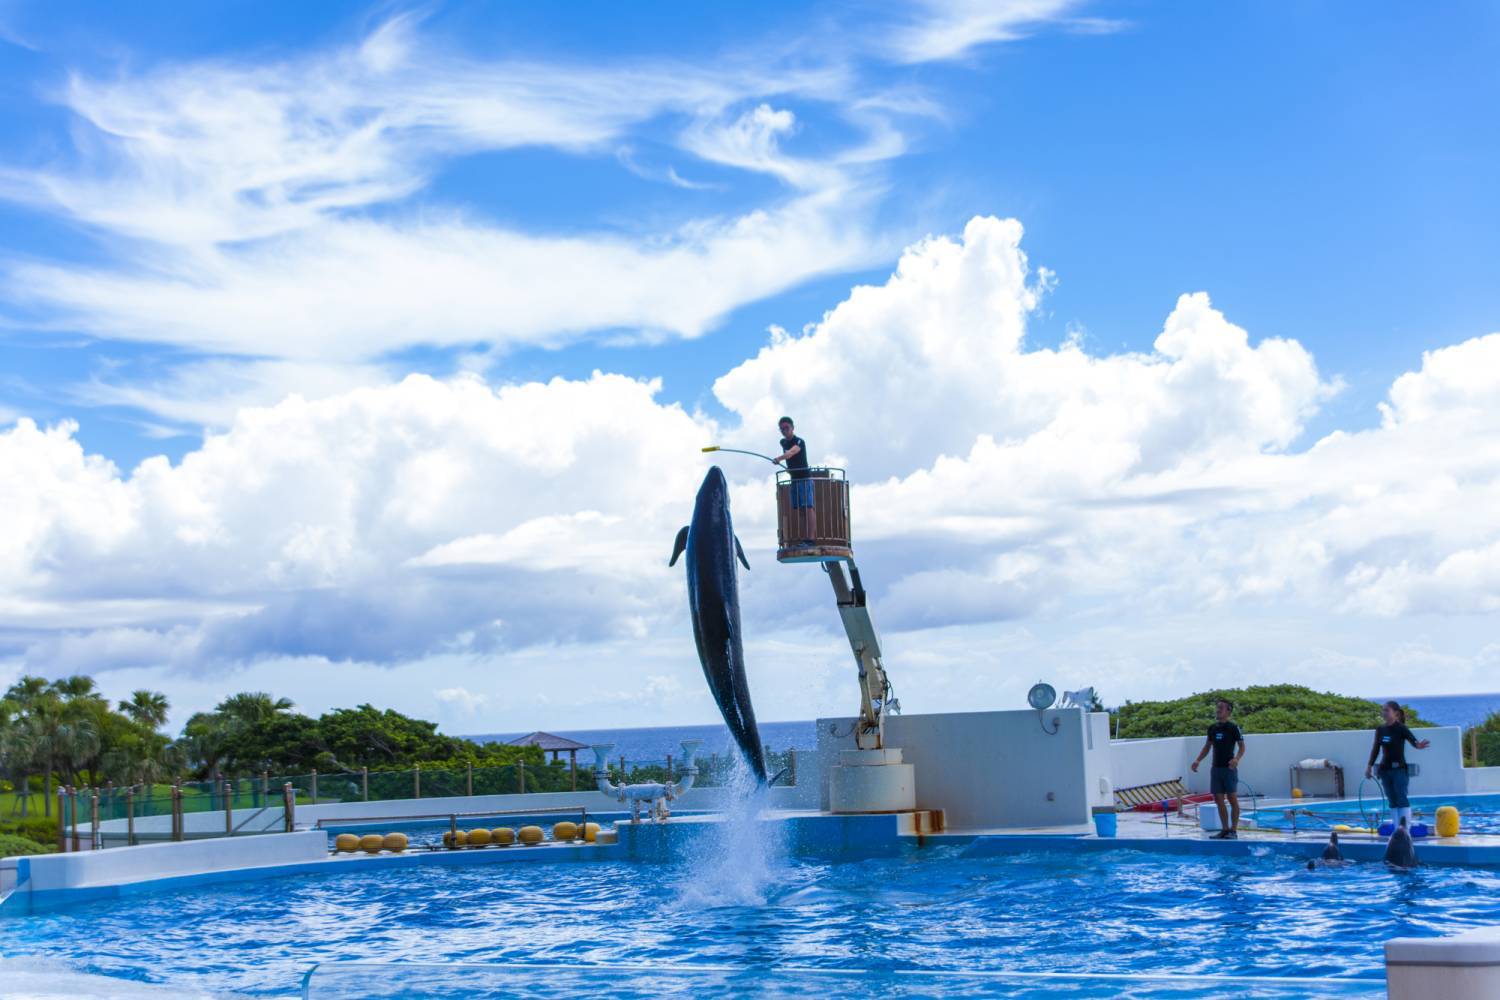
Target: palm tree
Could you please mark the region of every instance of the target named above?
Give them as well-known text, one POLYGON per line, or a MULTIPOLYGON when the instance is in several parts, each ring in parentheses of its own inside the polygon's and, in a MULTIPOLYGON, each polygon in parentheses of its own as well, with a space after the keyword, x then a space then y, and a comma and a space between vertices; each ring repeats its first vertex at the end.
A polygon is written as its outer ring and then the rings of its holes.
POLYGON ((166 722, 169 709, 168 700, 164 694, 143 689, 133 691, 130 701, 119 702, 119 710, 139 725, 154 731, 160 729, 166 722))
POLYGON ((36 747, 19 705, 16 701, 6 698, 0 700, 0 761, 3 765, 3 771, 11 777, 17 790, 13 806, 13 814, 18 808, 21 817, 29 814, 29 777, 36 755, 36 747))
POLYGON ((284 698, 274 699, 266 692, 242 692, 225 699, 214 710, 232 725, 251 727, 261 725, 272 720, 275 716, 289 713, 295 706, 291 700, 284 698))

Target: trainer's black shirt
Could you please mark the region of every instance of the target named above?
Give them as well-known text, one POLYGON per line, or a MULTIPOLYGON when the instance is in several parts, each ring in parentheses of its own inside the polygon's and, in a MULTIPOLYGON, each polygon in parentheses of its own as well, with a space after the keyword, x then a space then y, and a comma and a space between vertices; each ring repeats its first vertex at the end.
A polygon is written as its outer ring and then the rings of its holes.
POLYGON ((806 443, 799 437, 794 435, 780 439, 781 448, 784 453, 794 446, 799 448, 798 453, 786 459, 785 465, 787 469, 792 471, 792 478, 797 479, 809 478, 807 471, 809 467, 806 443))
POLYGON ((1242 738, 1241 732, 1234 722, 1216 723, 1208 727, 1207 736, 1212 748, 1212 767, 1228 767, 1235 754, 1236 745, 1242 738))
POLYGON ((1390 725, 1382 725, 1376 729, 1374 742, 1369 760, 1369 764, 1374 764, 1377 756, 1381 756, 1381 766, 1388 768, 1394 767, 1405 768, 1407 764, 1405 757, 1405 746, 1408 742, 1415 746, 1417 741, 1411 730, 1403 722, 1390 725))

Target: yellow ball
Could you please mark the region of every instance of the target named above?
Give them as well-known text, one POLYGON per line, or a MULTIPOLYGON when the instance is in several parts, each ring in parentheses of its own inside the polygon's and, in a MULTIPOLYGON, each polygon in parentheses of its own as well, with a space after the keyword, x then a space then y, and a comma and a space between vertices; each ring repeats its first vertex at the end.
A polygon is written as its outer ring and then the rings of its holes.
POLYGON ((369 834, 360 838, 359 843, 360 849, 370 854, 377 854, 384 848, 384 839, 382 835, 376 834, 369 834))
POLYGON ((351 833, 338 834, 335 840, 335 849, 339 852, 352 853, 359 849, 360 843, 360 837, 351 833))
POLYGON ((516 834, 514 829, 507 827, 500 827, 493 830, 491 834, 492 842, 499 846, 510 846, 514 844, 516 840, 516 834))
POLYGON ((1300 798, 1304 795, 1303 791, 1299 788, 1292 788, 1292 798, 1300 798))
POLYGON ((477 828, 468 831, 468 843, 470 847, 480 847, 487 846, 491 840, 491 834, 489 830, 484 828, 477 828))
POLYGON ((1460 814, 1454 806, 1442 806, 1437 809, 1435 816, 1435 823, 1437 836, 1447 838, 1457 836, 1460 830, 1460 814))
POLYGON ((587 822, 584 826, 584 840, 589 843, 594 843, 600 830, 600 824, 593 822, 587 822))
POLYGON ((523 845, 532 846, 542 843, 545 838, 544 832, 540 826, 528 825, 520 828, 518 832, 518 838, 523 845))
POLYGON ((402 852, 408 847, 408 838, 406 834, 397 832, 385 835, 383 842, 384 849, 393 852, 402 852))
POLYGON ((561 821, 553 826, 552 835, 553 840, 558 841, 570 841, 576 838, 578 831, 578 825, 570 821, 561 821))

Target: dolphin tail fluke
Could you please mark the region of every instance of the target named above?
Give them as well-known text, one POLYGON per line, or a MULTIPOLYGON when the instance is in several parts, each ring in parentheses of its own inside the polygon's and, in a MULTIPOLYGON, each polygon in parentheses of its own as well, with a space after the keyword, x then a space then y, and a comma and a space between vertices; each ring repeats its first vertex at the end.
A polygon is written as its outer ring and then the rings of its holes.
POLYGON ((735 551, 738 559, 745 569, 749 571, 750 567, 739 540, 735 535, 734 540, 735 551))
POLYGON ((689 530, 689 526, 684 526, 678 533, 675 539, 671 556, 669 562, 669 566, 674 566, 684 551, 686 546, 689 530))

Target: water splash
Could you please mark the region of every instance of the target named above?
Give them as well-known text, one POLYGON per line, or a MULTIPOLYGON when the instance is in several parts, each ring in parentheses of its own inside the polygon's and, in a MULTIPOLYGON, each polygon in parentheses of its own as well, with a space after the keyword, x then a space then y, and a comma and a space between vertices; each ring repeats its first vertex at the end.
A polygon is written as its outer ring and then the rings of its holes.
POLYGON ((712 823, 704 835, 692 841, 681 886, 681 904, 698 909, 721 907, 763 907, 777 889, 785 885, 790 870, 784 823, 767 822, 763 816, 770 808, 770 789, 760 787, 741 760, 726 788, 727 800, 719 822, 712 823))

